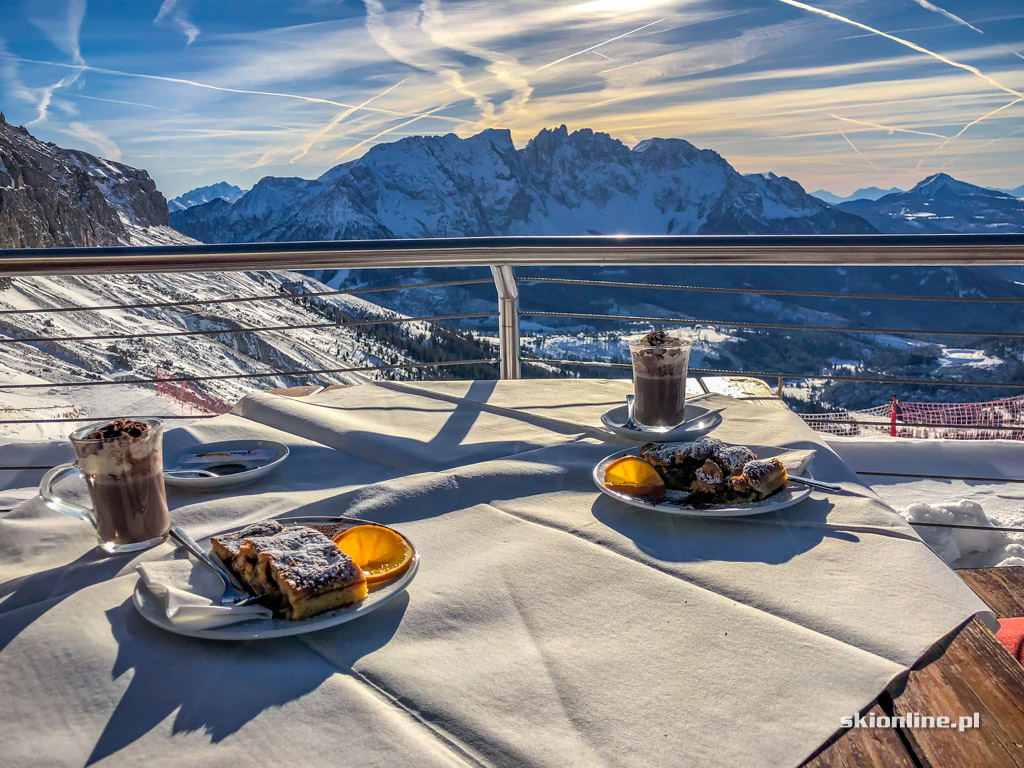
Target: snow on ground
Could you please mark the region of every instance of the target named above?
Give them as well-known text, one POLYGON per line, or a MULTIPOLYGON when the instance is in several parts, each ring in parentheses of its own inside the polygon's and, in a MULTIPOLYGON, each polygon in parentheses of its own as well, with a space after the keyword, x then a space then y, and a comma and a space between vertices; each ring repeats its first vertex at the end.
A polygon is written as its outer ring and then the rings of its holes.
MULTIPOLYGON (((942 528, 919 526, 914 529, 947 564, 956 568, 1024 565, 1024 482, 999 482, 928 479, 908 477, 886 477, 864 474, 863 478, 882 499, 892 506, 908 521, 1007 528, 1021 528, 1020 532, 942 528)), ((961 441, 957 440, 919 440, 899 438, 839 438, 827 436, 829 443, 855 471, 993 478, 1024 481, 1024 446, 1016 441, 996 440, 961 441)))
MULTIPOLYGON (((565 329, 551 330, 543 335, 523 335, 523 344, 540 358, 625 363, 630 363, 628 343, 641 338, 653 328, 644 328, 625 333, 596 332, 592 330, 572 332, 565 329)), ((742 341, 739 337, 711 327, 698 326, 691 328, 674 328, 672 332, 693 342, 690 360, 690 368, 709 367, 709 363, 716 358, 729 357, 726 345, 742 341)))
MULTIPOLYGON (((316 327, 266 333, 186 336, 162 335, 189 331, 289 325, 329 325, 327 317, 289 300, 78 312, 18 313, 22 310, 118 305, 135 301, 164 302, 274 295, 284 290, 323 291, 323 284, 295 273, 247 273, 228 274, 111 275, 88 277, 16 278, 11 286, 0 290, 0 421, 107 416, 116 414, 167 415, 182 411, 156 393, 154 385, 107 384, 100 386, 72 386, 72 382, 177 376, 243 375, 277 371, 299 371, 411 362, 403 351, 346 327, 316 327), (134 333, 149 334, 149 338, 10 343, 9 339, 24 338, 126 335, 134 333), (23 389, 17 385, 53 382, 53 388, 23 389)), ((213 380, 196 383, 194 387, 232 403, 251 390, 306 383, 324 384, 356 381, 343 373, 213 380)), ((370 302, 347 295, 325 300, 354 317, 378 318, 395 315, 370 302)), ((0 424, 0 436, 45 437, 57 430, 66 435, 67 424, 37 426, 0 424)), ((409 323, 410 333, 431 333, 429 323, 409 323)))
POLYGON ((942 347, 942 355, 939 360, 940 367, 959 366, 967 366, 979 368, 995 368, 1001 366, 1004 362, 1000 357, 986 355, 983 351, 971 349, 957 349, 942 347))

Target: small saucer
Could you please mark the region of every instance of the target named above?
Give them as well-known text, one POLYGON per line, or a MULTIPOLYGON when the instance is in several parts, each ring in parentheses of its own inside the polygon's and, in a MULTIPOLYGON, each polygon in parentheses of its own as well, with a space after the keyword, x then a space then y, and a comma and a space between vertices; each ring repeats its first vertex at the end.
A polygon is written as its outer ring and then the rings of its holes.
MULTIPOLYGON (((692 441, 710 432, 722 422, 722 414, 714 414, 700 427, 694 426, 684 429, 677 429, 662 431, 653 431, 629 429, 624 426, 627 419, 627 406, 623 404, 612 408, 602 414, 601 420, 603 425, 620 436, 639 441, 648 442, 685 442, 692 441)), ((685 411, 685 421, 698 418, 714 409, 699 404, 686 404, 685 411)))
POLYGON ((198 492, 213 492, 241 487, 257 481, 271 472, 289 456, 289 450, 286 445, 273 441, 252 439, 224 441, 194 446, 164 457, 165 484, 198 492), (240 461, 226 456, 222 465, 197 464, 189 465, 181 463, 181 455, 252 450, 268 452, 267 458, 240 461), (203 469, 224 473, 214 477, 197 475, 193 477, 167 475, 166 471, 181 471, 191 469, 203 469))

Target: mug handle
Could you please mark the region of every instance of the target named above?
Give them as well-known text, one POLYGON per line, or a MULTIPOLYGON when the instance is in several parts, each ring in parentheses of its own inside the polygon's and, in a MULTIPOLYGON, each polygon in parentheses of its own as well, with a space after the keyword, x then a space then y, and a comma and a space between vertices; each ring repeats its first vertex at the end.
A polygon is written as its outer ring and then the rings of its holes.
POLYGON ((60 513, 84 520, 96 527, 92 509, 69 502, 61 498, 54 490, 54 486, 67 475, 75 474, 84 480, 84 475, 75 463, 67 463, 54 467, 46 472, 40 482, 39 493, 46 505, 50 508, 60 513))

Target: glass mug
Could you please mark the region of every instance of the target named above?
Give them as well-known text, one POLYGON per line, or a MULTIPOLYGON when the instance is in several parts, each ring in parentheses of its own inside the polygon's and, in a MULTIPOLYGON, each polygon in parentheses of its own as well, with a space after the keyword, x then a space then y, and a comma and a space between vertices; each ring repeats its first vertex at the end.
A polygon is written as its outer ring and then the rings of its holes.
POLYGON ((155 419, 130 419, 145 424, 149 427, 142 435, 90 438, 90 434, 111 422, 98 422, 78 429, 69 436, 78 458, 76 462, 57 466, 47 472, 40 482, 39 493, 46 505, 54 510, 89 522, 96 529, 101 549, 111 554, 141 550, 161 542, 166 538, 170 526, 163 472, 162 447, 162 423, 155 419), (76 474, 86 482, 92 501, 92 509, 81 506, 60 497, 53 488, 64 476, 76 474))
POLYGON ((677 426, 685 420, 686 385, 692 342, 675 334, 661 333, 661 343, 652 344, 648 340, 652 334, 629 344, 633 371, 635 401, 633 419, 642 431, 665 431, 677 426))

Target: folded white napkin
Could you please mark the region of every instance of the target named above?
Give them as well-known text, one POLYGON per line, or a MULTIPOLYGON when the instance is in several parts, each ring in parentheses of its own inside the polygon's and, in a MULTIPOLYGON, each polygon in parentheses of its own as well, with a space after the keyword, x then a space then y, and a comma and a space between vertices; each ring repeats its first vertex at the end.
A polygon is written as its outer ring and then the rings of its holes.
POLYGON ((271 618, 272 614, 269 608, 259 605, 233 606, 220 604, 220 598, 223 593, 223 582, 205 566, 186 558, 148 562, 137 566, 137 572, 152 594, 163 603, 166 616, 172 623, 188 629, 200 629, 211 628, 258 618, 271 618))
POLYGON ((776 456, 786 468, 787 473, 799 476, 804 474, 809 467, 814 457, 815 451, 811 450, 790 450, 779 454, 776 456))

